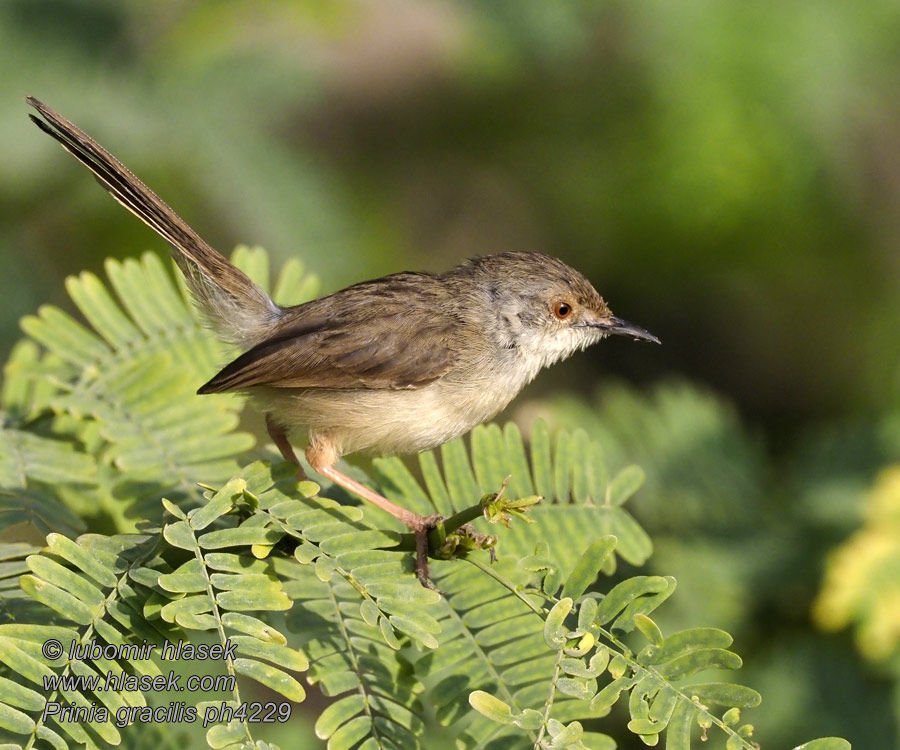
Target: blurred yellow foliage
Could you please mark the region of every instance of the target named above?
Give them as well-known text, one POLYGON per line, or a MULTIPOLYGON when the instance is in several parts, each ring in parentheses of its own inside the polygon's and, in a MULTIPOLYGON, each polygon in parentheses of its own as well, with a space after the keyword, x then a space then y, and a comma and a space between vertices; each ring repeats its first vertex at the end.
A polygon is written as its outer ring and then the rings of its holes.
POLYGON ((873 660, 884 660, 900 645, 900 466, 892 466, 882 472, 865 501, 863 527, 829 555, 822 591, 814 604, 813 614, 817 624, 826 629, 835 630, 855 622, 857 645, 863 655, 873 660))

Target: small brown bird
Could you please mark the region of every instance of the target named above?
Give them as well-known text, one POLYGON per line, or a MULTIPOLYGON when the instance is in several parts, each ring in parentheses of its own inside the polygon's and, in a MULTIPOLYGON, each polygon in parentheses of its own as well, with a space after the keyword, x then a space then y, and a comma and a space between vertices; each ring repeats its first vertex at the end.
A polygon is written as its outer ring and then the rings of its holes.
POLYGON ((438 446, 498 414, 542 369, 614 333, 660 343, 652 334, 615 316, 588 280, 558 259, 537 253, 504 253, 472 259, 441 275, 405 272, 357 284, 332 294, 294 307, 282 307, 214 249, 128 169, 84 132, 33 97, 26 99, 44 118, 30 118, 74 155, 119 202, 170 243, 176 261, 209 324, 223 341, 246 350, 197 391, 201 394, 240 391, 265 415, 268 432, 286 460, 299 464, 286 433, 301 426, 308 431, 307 459, 315 471, 397 517, 416 533, 418 574, 427 583, 427 534, 434 521, 404 509, 337 470, 334 465, 346 453, 365 450, 382 454, 418 452, 438 446))

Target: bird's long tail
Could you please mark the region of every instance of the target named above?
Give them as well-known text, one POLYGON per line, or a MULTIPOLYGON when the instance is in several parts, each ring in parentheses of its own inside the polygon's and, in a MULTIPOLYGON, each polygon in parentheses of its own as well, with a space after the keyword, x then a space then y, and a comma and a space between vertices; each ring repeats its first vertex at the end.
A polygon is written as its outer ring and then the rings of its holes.
POLYGON ((280 317, 281 310, 264 291, 208 244, 160 198, 110 153, 75 125, 33 97, 27 97, 26 102, 38 111, 43 118, 29 115, 37 126, 56 140, 80 162, 90 170, 98 181, 116 200, 164 238, 172 247, 175 260, 183 272, 198 304, 218 336, 226 342, 247 348, 264 339, 272 323, 280 317))

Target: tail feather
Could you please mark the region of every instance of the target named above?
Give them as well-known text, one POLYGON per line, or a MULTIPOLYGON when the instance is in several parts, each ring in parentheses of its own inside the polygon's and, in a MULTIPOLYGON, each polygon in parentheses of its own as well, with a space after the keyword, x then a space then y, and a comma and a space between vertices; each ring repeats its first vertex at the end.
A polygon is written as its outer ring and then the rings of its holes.
POLYGON ((28 115, 38 127, 56 140, 80 162, 90 170, 98 181, 117 201, 165 239, 173 249, 173 255, 202 311, 220 338, 235 345, 249 347, 264 339, 282 311, 257 285, 208 244, 158 196, 110 153, 72 123, 33 97, 26 97, 27 103, 36 109, 44 119, 28 115))

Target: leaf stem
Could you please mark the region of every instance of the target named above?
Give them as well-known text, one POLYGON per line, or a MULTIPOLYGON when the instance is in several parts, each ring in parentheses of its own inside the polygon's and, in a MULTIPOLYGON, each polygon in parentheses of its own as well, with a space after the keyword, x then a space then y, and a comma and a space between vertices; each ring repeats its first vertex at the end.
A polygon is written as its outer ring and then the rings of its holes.
POLYGON ((498 573, 491 567, 471 557, 467 556, 461 559, 463 559, 481 570, 506 588, 514 595, 518 598, 534 613, 543 619, 546 616, 544 610, 533 603, 523 594, 513 582, 498 573))
MULTIPOLYGON (((189 521, 185 521, 191 532, 195 547, 194 551, 196 559, 201 563, 201 569, 206 583, 207 595, 210 600, 220 642, 227 652, 228 641, 218 604, 209 573, 208 567, 198 542, 195 530, 191 525, 189 521)), ((239 689, 236 678, 237 674, 233 660, 229 655, 226 660, 226 669, 232 680, 234 686, 232 691, 233 697, 238 706, 242 705, 239 689)), ((242 720, 241 723, 248 742, 253 746, 254 740, 251 734, 246 720, 242 720)))
POLYGON ((561 669, 561 662, 564 655, 564 649, 560 648, 557 653, 557 657, 547 699, 545 703, 541 727, 536 740, 533 746, 534 750, 539 750, 541 742, 546 731, 554 698, 561 669))
POLYGON ((456 513, 443 521, 444 529, 448 535, 465 524, 470 522, 483 515, 484 511, 484 505, 480 502, 479 503, 456 513))

